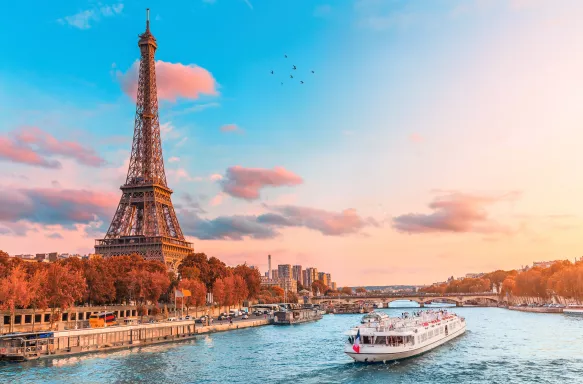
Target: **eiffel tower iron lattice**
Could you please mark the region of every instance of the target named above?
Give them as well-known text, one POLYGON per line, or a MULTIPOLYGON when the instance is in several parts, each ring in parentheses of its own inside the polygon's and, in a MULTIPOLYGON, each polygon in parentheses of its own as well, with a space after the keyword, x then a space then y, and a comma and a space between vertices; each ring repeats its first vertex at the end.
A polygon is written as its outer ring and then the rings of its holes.
POLYGON ((149 9, 145 32, 139 36, 138 45, 141 51, 134 132, 130 162, 125 184, 121 186, 122 196, 105 238, 96 240, 95 249, 96 253, 108 257, 121 255, 138 254, 147 259, 163 261, 169 269, 173 269, 186 255, 193 252, 192 243, 186 242, 177 219, 171 199, 172 190, 168 187, 164 168, 158 112, 158 104, 154 55, 157 48, 156 40, 149 30, 149 9))

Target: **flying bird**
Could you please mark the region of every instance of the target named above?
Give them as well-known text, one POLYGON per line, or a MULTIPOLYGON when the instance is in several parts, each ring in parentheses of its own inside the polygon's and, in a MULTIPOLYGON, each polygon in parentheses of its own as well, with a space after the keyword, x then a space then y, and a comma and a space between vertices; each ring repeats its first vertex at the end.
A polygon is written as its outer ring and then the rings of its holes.
POLYGON ((283 82, 281 82, 281 85, 283 85, 283 82))
POLYGON ((274 71, 272 69, 271 72, 272 76, 274 73, 274 71))
POLYGON ((315 73, 313 69, 311 72, 313 75, 315 73))
POLYGON ((287 58, 288 56, 284 54, 284 57, 287 58))
POLYGON ((290 78, 294 79, 293 78, 293 75, 290 74, 290 78))
POLYGON ((294 64, 293 66, 293 70, 296 70, 296 66, 294 64))
POLYGON ((304 82, 302 81, 299 82, 302 84, 304 84, 304 82))

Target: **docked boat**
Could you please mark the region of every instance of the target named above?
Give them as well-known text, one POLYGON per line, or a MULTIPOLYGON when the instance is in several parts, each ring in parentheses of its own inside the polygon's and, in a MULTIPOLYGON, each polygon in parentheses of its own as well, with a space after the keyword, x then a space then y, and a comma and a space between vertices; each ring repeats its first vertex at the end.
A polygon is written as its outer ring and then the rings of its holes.
POLYGON ((411 313, 403 313, 401 317, 390 317, 382 312, 372 312, 365 315, 361 321, 361 325, 355 327, 345 333, 349 336, 345 348, 345 353, 358 362, 383 362, 400 360, 416 356, 429 351, 463 334, 467 328, 465 319, 445 310, 428 310, 411 313))
POLYGON ((570 315, 579 316, 583 316, 583 305, 580 305, 572 304, 563 309, 563 314, 570 315))
POLYGON ((274 312, 274 319, 273 324, 278 325, 289 325, 307 322, 316 321, 322 319, 322 315, 320 310, 316 308, 300 308, 296 309, 292 309, 274 312))

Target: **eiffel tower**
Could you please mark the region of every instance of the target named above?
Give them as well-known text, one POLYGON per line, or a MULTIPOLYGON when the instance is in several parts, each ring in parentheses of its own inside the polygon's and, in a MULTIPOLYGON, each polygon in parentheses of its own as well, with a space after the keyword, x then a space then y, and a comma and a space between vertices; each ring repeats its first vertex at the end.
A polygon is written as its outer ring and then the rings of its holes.
POLYGON ((154 55, 157 48, 157 43, 149 28, 149 8, 147 14, 146 31, 140 35, 138 45, 141 51, 134 132, 130 162, 125 184, 121 186, 122 196, 105 238, 96 240, 95 251, 104 257, 123 255, 138 254, 149 260, 158 260, 164 262, 169 269, 174 269, 185 256, 193 252, 192 243, 186 242, 175 213, 171 199, 172 190, 167 186, 163 160, 158 113, 158 105, 154 55))

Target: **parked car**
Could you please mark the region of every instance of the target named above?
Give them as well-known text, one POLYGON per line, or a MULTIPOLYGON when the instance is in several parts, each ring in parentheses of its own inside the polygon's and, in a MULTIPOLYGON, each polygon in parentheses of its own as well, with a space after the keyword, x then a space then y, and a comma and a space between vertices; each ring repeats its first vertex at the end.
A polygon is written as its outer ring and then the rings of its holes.
POLYGON ((223 313, 219 315, 218 320, 226 320, 228 319, 228 315, 225 313, 223 313))
POLYGON ((242 319, 249 319, 249 315, 245 313, 244 315, 243 313, 242 319))

